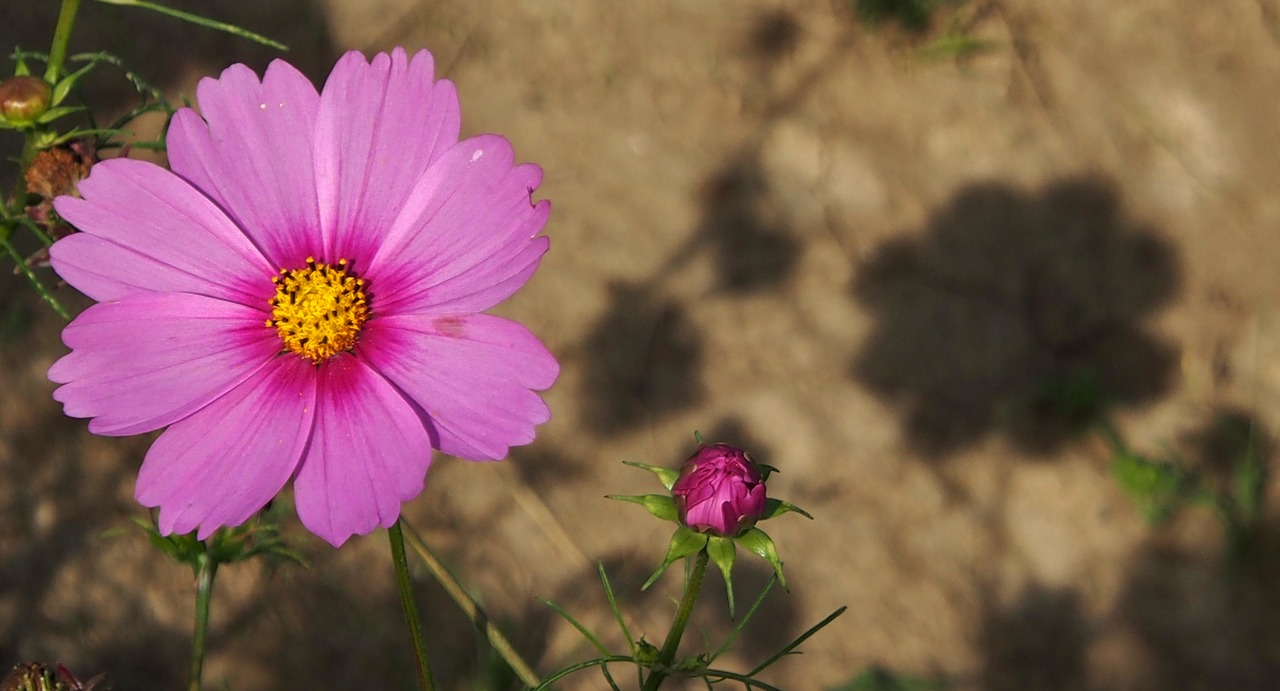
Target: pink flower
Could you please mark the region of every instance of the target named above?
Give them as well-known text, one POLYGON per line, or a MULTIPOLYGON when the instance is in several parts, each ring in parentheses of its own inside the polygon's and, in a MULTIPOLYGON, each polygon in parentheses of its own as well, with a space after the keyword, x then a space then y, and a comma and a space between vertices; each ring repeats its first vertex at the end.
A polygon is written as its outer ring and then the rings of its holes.
POLYGON ((692 530, 720 537, 736 537, 752 527, 765 514, 766 500, 766 487, 759 469, 745 452, 727 444, 702 445, 695 454, 685 462, 671 490, 675 501, 679 521, 692 530))
POLYGON ((559 365, 537 339, 518 323, 483 314, 526 283, 549 245, 542 231, 550 203, 529 200, 542 178, 537 165, 514 165, 511 145, 498 135, 458 140, 460 116, 454 84, 434 80, 432 55, 396 50, 368 62, 354 51, 340 59, 320 93, 291 65, 275 60, 262 79, 242 64, 200 83, 196 95, 204 117, 187 108, 174 115, 167 141, 172 172, 146 162, 118 159, 101 162, 78 187, 83 199, 59 197, 55 209, 81 231, 54 244, 51 263, 70 284, 97 301, 66 328, 62 339, 72 350, 48 372, 68 416, 91 418, 90 431, 117 437, 168 427, 146 454, 135 488, 138 502, 158 509, 163 533, 198 531, 198 538, 249 519, 293 479, 297 511, 306 528, 334 544, 397 521, 401 504, 421 493, 432 449, 474 460, 504 458, 510 446, 529 443, 550 412, 537 393, 556 379, 559 365))

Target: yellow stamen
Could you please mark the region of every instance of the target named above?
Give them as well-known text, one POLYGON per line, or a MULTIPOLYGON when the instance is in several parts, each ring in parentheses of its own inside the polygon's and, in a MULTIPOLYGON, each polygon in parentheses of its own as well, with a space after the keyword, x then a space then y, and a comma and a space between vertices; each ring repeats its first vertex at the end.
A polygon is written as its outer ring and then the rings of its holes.
POLYGON ((339 353, 353 350, 362 327, 370 313, 365 281, 355 276, 346 259, 341 259, 334 265, 317 262, 309 256, 305 267, 291 270, 281 269, 279 276, 273 278, 277 294, 271 299, 272 317, 266 325, 276 329, 286 348, 319 364, 339 353))

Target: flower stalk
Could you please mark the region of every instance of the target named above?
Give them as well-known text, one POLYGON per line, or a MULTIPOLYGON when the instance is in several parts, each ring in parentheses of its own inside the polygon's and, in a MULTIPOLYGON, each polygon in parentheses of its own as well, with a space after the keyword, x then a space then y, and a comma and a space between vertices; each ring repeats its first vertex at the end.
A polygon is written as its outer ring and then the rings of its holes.
POLYGON ((189 676, 188 691, 200 691, 202 687, 202 671, 205 652, 214 579, 217 571, 218 562, 204 553, 197 561, 195 568, 196 574, 196 595, 195 628, 193 635, 193 649, 191 667, 189 676))
POLYGON ((420 617, 413 596, 411 578, 409 572, 401 523, 398 519, 388 532, 400 598, 418 667, 419 685, 422 691, 434 691, 434 686, 426 653, 420 617))
POLYGON ((79 8, 80 0, 62 0, 61 6, 49 55, 49 60, 45 74, 45 81, 51 84, 57 83, 67 55, 69 41, 79 8))
POLYGON ((643 687, 643 691, 656 691, 661 685, 674 661, 680 642, 697 600, 709 560, 709 552, 705 548, 696 555, 693 567, 686 581, 684 593, 662 647, 657 661, 643 687))
POLYGON ((519 654, 499 629, 490 623, 490 619, 475 600, 469 595, 457 579, 430 549, 411 524, 402 517, 400 520, 408 529, 409 536, 408 545, 420 558, 428 571, 465 614, 476 629, 485 635, 492 648, 507 664, 513 673, 529 688, 538 688, 542 683, 532 668, 519 654))

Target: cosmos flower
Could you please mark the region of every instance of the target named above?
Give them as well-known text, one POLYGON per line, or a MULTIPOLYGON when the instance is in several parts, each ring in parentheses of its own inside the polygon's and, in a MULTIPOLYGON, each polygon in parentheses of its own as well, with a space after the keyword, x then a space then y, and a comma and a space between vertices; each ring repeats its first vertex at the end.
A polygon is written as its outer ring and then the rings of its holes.
POLYGON ((679 522, 694 531, 720 537, 737 538, 764 516, 766 509, 766 486, 759 468, 743 450, 726 444, 702 445, 683 465, 671 489, 675 503, 679 522))
POLYGON ((453 83, 435 78, 432 56, 398 49, 368 62, 356 51, 341 57, 320 93, 297 69, 277 59, 261 79, 241 64, 198 84, 199 114, 187 108, 175 114, 167 139, 170 170, 138 160, 114 159, 97 164, 78 188, 83 198, 58 197, 56 211, 81 231, 54 244, 51 263, 66 281, 96 301, 66 328, 62 338, 71 351, 48 372, 68 416, 90 418, 89 431, 115 437, 166 428, 146 454, 135 486, 138 502, 158 509, 161 532, 211 534, 216 528, 244 523, 291 481, 302 524, 334 545, 397 521, 402 503, 421 493, 433 448, 470 460, 502 459, 513 445, 528 444, 550 412, 537 393, 554 383, 559 365, 538 340, 519 323, 481 313, 509 297, 529 279, 549 244, 541 233, 550 203, 530 201, 542 173, 535 165, 515 165, 510 143, 494 134, 459 141, 460 115, 453 83))

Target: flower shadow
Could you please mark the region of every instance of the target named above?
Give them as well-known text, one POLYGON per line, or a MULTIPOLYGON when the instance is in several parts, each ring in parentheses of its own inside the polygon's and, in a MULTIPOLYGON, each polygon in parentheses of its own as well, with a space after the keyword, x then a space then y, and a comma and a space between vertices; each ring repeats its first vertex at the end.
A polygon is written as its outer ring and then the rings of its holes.
POLYGON ((705 393, 699 374, 703 359, 702 340, 686 309, 674 299, 660 297, 654 290, 645 286, 618 282, 609 287, 609 307, 587 335, 583 348, 587 356, 584 366, 582 393, 585 400, 583 422, 594 433, 606 435, 640 426, 656 418, 695 407, 703 401, 705 393))
POLYGON ((978 637, 983 659, 980 688, 995 691, 1034 689, 1042 691, 1087 689, 1085 657, 1088 629, 1078 594, 1070 589, 1055 589, 1032 583, 1011 604, 1003 607, 990 603, 986 606, 978 637))
POLYGON ((879 246, 863 264, 853 287, 854 297, 877 319, 873 331, 851 363, 850 375, 899 409, 907 442, 928 458, 941 459, 994 433, 1004 434, 1019 451, 1044 456, 1115 408, 1146 406, 1169 390, 1178 352, 1148 324, 1178 294, 1181 268, 1174 248, 1154 230, 1124 214, 1116 188, 1109 180, 1095 176, 1075 176, 1054 181, 1033 192, 994 182, 974 184, 959 191, 918 230, 879 246))

